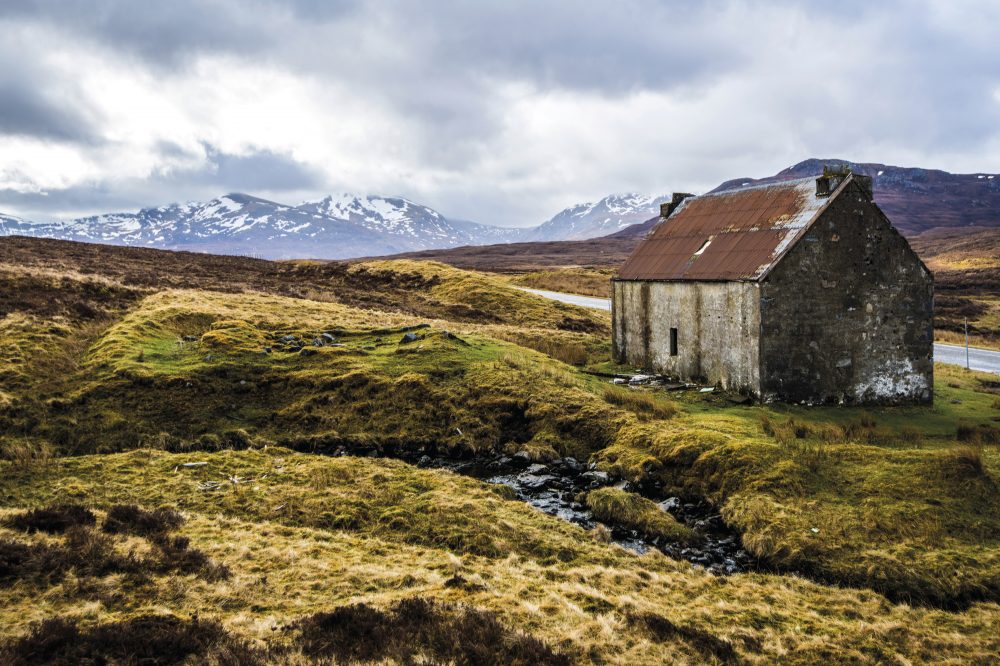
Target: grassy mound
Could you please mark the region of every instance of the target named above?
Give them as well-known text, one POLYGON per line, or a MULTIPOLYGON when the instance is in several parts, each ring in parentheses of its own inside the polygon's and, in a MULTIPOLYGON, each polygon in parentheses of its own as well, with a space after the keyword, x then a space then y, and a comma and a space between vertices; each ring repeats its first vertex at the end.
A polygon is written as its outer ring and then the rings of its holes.
POLYGON ((691 530, 677 522, 671 515, 658 507, 655 503, 638 495, 615 488, 602 488, 588 493, 586 503, 597 520, 619 524, 637 530, 650 537, 660 537, 674 541, 693 541, 695 536, 691 530))
POLYGON ((7 412, 8 431, 55 443, 66 453, 121 450, 141 444, 172 448, 216 448, 226 439, 264 438, 299 447, 429 448, 475 450, 494 448, 531 451, 537 457, 586 456, 610 441, 617 414, 585 387, 597 381, 572 374, 564 365, 524 348, 470 331, 454 333, 439 322, 431 326, 402 315, 375 314, 336 304, 310 303, 280 297, 189 292, 164 292, 151 296, 97 339, 88 352, 71 388, 46 401, 37 401, 7 412))
POLYGON ((438 262, 395 260, 353 264, 348 274, 350 279, 394 283, 405 282, 418 294, 426 293, 433 300, 452 306, 452 311, 460 315, 471 316, 473 321, 492 322, 573 331, 610 333, 610 314, 542 298, 512 287, 501 278, 471 271, 461 270, 438 262))
MULTIPOLYGON (((411 635, 410 648, 434 656, 441 627, 466 627, 464 653, 507 647, 511 654, 559 654, 577 662, 640 663, 727 661, 814 663, 821 661, 931 661, 946 655, 958 662, 988 661, 1000 647, 1000 614, 995 604, 976 604, 961 613, 891 604, 872 592, 824 586, 794 577, 755 574, 717 578, 653 552, 641 557, 591 538, 583 530, 501 496, 472 480, 380 459, 322 457, 273 448, 183 455, 149 451, 64 458, 29 473, 0 462, 0 514, 8 515, 70 495, 99 513, 142 499, 147 511, 157 506, 175 506, 186 518, 181 530, 193 549, 232 572, 228 578, 213 579, 158 567, 131 579, 115 571, 83 571, 39 587, 27 580, 0 589, 0 640, 17 649, 46 618, 72 618, 83 637, 96 627, 152 616, 169 607, 176 617, 218 624, 226 636, 212 646, 236 643, 292 660, 312 649, 333 652, 352 648, 337 639, 339 627, 366 627, 386 634, 382 641, 352 645, 405 645, 395 633, 409 615, 399 610, 416 598, 433 610, 411 635), (206 482, 239 478, 216 487, 206 482)), ((23 542, 25 535, 0 529, 0 537, 23 542)), ((115 553, 127 554, 130 542, 114 541, 115 553)))

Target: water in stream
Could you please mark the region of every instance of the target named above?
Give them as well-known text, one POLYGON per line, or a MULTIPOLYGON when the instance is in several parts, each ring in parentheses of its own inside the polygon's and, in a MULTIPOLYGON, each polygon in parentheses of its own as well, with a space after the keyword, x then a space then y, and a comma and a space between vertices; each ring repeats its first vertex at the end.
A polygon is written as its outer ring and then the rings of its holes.
POLYGON ((512 488, 520 499, 544 512, 589 529, 599 525, 585 505, 577 501, 579 494, 605 486, 616 486, 642 495, 658 503, 659 507, 696 532, 700 538, 695 544, 687 545, 648 537, 640 532, 617 525, 604 523, 610 529, 613 542, 640 553, 654 547, 671 557, 686 560, 719 575, 760 569, 760 563, 742 548, 738 533, 727 527, 713 507, 702 501, 685 501, 680 498, 662 496, 656 488, 635 486, 627 481, 616 481, 606 473, 567 457, 547 464, 531 462, 525 459, 498 454, 467 459, 439 457, 414 453, 397 456, 420 467, 445 469, 490 483, 498 483, 512 488))

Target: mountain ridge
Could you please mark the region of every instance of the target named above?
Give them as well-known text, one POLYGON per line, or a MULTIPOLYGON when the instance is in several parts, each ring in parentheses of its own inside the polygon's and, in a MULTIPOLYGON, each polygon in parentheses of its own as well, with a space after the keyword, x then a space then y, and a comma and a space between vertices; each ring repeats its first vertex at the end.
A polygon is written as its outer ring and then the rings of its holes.
POLYGON ((121 245, 257 256, 275 259, 304 258, 339 259, 475 245, 518 242, 529 238, 568 239, 596 237, 645 219, 662 199, 635 194, 618 194, 567 208, 537 227, 509 228, 450 218, 429 207, 403 197, 340 193, 292 206, 235 191, 205 202, 172 203, 163 206, 143 208, 136 212, 110 213, 83 217, 64 222, 36 223, 0 213, 0 235, 21 235, 121 245))
MULTIPOLYGON (((736 178, 725 181, 709 192, 712 193, 819 175, 827 165, 847 165, 855 172, 872 177, 875 201, 901 233, 910 237, 941 229, 967 228, 971 230, 983 228, 1000 228, 1000 175, 981 172, 966 174, 954 174, 943 170, 893 166, 879 163, 861 163, 835 158, 830 159, 810 158, 784 169, 773 175, 760 178, 736 178)), ((608 236, 614 238, 643 238, 660 219, 657 214, 639 225, 634 225, 608 236)))
MULTIPOLYGON (((142 209, 134 213, 112 213, 83 217, 65 222, 35 223, 0 212, 0 235, 22 235, 155 248, 257 256, 273 259, 307 258, 343 259, 496 244, 579 241, 603 238, 643 238, 659 219, 659 205, 669 197, 631 193, 610 195, 598 200, 567 207, 536 227, 510 228, 447 217, 432 208, 403 197, 339 193, 291 206, 236 191, 205 202, 176 203, 142 209)), ((711 192, 817 175, 825 165, 848 165, 855 171, 872 177, 876 201, 903 234, 912 237, 935 229, 1000 228, 1000 175, 983 173, 955 174, 940 170, 853 162, 847 160, 810 158, 763 178, 733 178, 722 183, 711 192)))

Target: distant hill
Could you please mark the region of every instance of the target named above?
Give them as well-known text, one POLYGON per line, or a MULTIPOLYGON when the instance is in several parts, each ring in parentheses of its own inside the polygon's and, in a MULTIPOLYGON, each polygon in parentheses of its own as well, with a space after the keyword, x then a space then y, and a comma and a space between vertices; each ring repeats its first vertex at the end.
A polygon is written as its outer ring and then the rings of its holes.
MULTIPOLYGON (((463 248, 457 253, 475 262, 473 246, 518 243, 517 248, 483 250, 482 254, 508 265, 524 263, 515 257, 516 252, 539 252, 546 262, 555 262, 560 249, 550 243, 597 239, 640 240, 657 222, 660 204, 668 198, 616 193, 594 202, 570 206, 534 228, 508 228, 449 218, 434 209, 402 197, 340 193, 293 206, 241 193, 231 193, 203 203, 183 203, 142 209, 137 212, 111 213, 61 222, 39 224, 0 213, 0 236, 20 235, 154 248, 255 256, 273 259, 302 258, 339 259, 463 248)), ((1000 176, 989 174, 951 174, 944 171, 850 162, 838 159, 808 159, 767 178, 736 178, 721 184, 714 191, 817 175, 826 164, 847 164, 857 172, 872 176, 876 202, 904 234, 911 237, 935 229, 1000 229, 1000 176)), ((569 256, 582 252, 591 262, 619 256, 628 244, 614 243, 606 253, 600 250, 602 240, 586 246, 568 245, 569 256)))
MULTIPOLYGON (((853 171, 872 177, 875 200, 897 228, 904 234, 911 237, 935 229, 954 229, 969 228, 969 232, 984 228, 1000 229, 1000 175, 983 173, 955 174, 940 170, 901 167, 872 163, 859 163, 838 159, 808 159, 768 177, 731 179, 719 185, 712 192, 735 189, 746 186, 801 178, 821 174, 824 165, 849 165, 853 171)), ((629 227, 612 236, 620 238, 643 238, 658 220, 658 214, 642 224, 629 227)))

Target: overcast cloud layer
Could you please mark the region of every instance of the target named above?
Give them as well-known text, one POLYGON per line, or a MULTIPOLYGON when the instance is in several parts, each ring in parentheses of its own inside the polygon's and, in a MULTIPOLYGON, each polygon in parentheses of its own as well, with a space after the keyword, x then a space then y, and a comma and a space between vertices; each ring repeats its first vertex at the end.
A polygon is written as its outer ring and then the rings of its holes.
POLYGON ((425 2, 178 0, 169 2, 4 0, 0 13, 0 211, 40 220, 207 198, 239 190, 291 203, 342 190, 407 196, 455 217, 511 226, 537 225, 565 206, 617 192, 704 191, 729 178, 767 175, 808 157, 832 157, 970 172, 1000 172, 1000 3, 942 2, 653 2, 517 2, 425 2))

